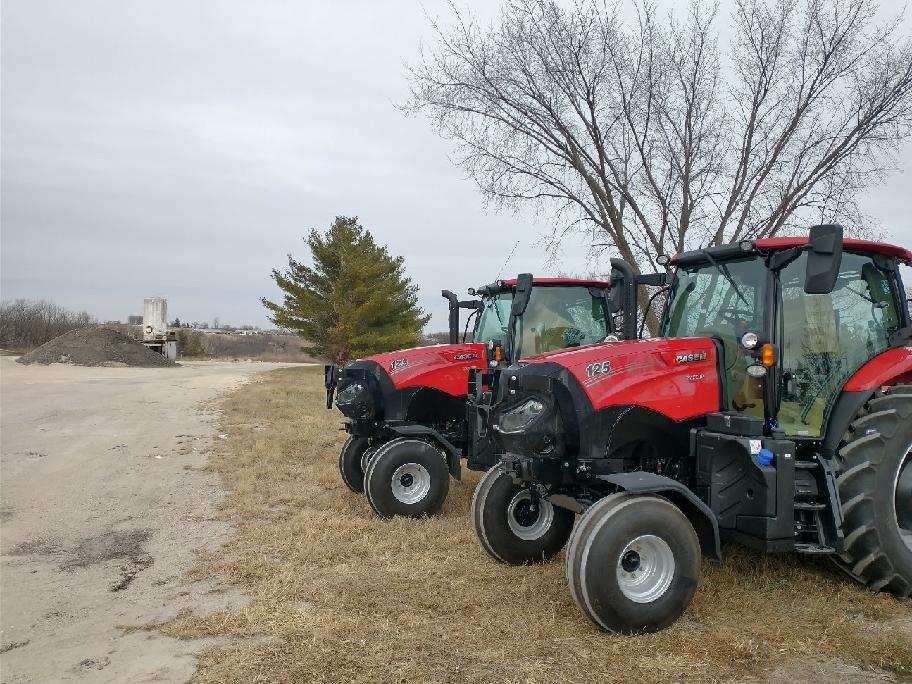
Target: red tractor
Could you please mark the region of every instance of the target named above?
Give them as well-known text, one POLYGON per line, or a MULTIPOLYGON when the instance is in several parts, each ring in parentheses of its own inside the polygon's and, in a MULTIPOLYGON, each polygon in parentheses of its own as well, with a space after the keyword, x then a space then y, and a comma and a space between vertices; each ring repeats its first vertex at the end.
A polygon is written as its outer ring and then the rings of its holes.
POLYGON ((608 343, 529 357, 505 370, 489 418, 502 459, 479 483, 472 502, 472 519, 480 545, 497 560, 509 564, 540 562, 557 554, 568 543, 565 574, 575 601, 590 620, 607 631, 656 631, 673 623, 689 606, 700 579, 700 555, 721 560, 721 542, 730 540, 765 551, 828 555, 865 586, 908 598, 912 588, 912 326, 898 265, 912 263, 912 251, 893 245, 843 238, 840 226, 815 226, 808 237, 773 238, 688 252, 675 256, 659 338, 608 343))
MULTIPOLYGON (((461 301, 449 290, 442 293, 449 301, 450 344, 414 348, 375 355, 349 363, 342 370, 333 365, 326 367, 327 409, 334 402, 346 418, 345 427, 350 435, 339 456, 339 468, 343 481, 353 491, 365 493, 372 508, 381 516, 399 515, 417 517, 438 512, 447 496, 450 476, 460 477, 460 459, 466 458, 469 469, 484 470, 498 462, 483 411, 473 400, 488 397, 496 390, 499 369, 525 356, 545 353, 551 350, 589 346, 614 336, 614 316, 625 304, 610 297, 610 284, 606 281, 565 278, 534 278, 525 274, 468 292, 479 299, 461 301), (472 342, 460 342, 459 309, 470 309, 474 324, 472 342), (466 392, 469 370, 479 371, 473 375, 472 404, 466 392)), ((631 334, 630 320, 625 321, 627 333, 631 334)))

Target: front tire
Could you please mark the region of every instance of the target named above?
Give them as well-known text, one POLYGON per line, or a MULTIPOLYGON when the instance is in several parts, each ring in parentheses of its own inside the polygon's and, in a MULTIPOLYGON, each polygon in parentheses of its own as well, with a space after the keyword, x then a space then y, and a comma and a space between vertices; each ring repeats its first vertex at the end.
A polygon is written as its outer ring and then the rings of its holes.
POLYGON ((845 538, 844 550, 837 562, 848 574, 874 591, 887 591, 902 599, 912 594, 912 386, 900 385, 876 392, 851 423, 836 456, 837 484, 841 505, 845 538))
POLYGON ((511 476, 498 464, 491 468, 478 484, 473 496, 471 512, 476 537, 484 550, 499 562, 512 565, 523 565, 543 562, 553 557, 563 548, 572 531, 574 515, 571 511, 557 506, 540 497, 535 503, 528 489, 515 484, 511 476))
POLYGON ((690 605, 700 580, 700 545, 692 524, 676 505, 661 497, 650 495, 633 495, 622 492, 602 498, 582 515, 574 532, 566 558, 566 573, 572 596, 587 617, 597 626, 606 631, 629 633, 654 632, 671 625, 690 605))
POLYGON ((341 450, 338 461, 338 467, 343 482, 352 492, 363 493, 364 473, 361 464, 363 455, 369 447, 369 439, 361 437, 349 436, 341 450))
POLYGON ((416 439, 396 439, 382 446, 370 457, 365 475, 364 488, 368 501, 375 512, 382 517, 402 516, 415 518, 436 514, 441 509, 449 489, 449 470, 445 454, 441 450, 425 441, 416 439))

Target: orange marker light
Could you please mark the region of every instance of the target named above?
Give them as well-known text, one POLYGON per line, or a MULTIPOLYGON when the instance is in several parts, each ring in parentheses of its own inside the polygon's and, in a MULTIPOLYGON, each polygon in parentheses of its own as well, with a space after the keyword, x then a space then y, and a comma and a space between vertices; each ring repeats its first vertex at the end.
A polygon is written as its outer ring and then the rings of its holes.
POLYGON ((769 368, 776 364, 776 350, 773 344, 769 343, 765 343, 761 348, 760 353, 760 360, 763 366, 769 368))
POLYGON ((503 359, 503 348, 499 345, 495 345, 493 352, 493 358, 495 362, 500 363, 503 359))

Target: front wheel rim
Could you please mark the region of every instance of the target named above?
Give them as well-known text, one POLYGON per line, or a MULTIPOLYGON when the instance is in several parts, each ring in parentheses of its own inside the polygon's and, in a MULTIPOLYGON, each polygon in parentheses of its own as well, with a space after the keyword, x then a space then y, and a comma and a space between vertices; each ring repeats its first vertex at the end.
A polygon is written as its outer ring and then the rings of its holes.
POLYGON ((431 477, 429 472, 422 464, 410 462, 399 466, 394 472, 391 479, 391 487, 393 495, 399 502, 409 505, 416 504, 425 498, 431 489, 431 477))
POLYGON ((524 541, 533 541, 542 537, 550 529, 554 515, 553 505, 545 499, 539 496, 536 503, 528 490, 523 489, 515 494, 508 505, 507 514, 508 525, 513 534, 524 541))
POLYGON ((617 583, 624 596, 635 603, 650 603, 660 598, 669 588, 674 577, 675 569, 674 555, 666 540, 654 535, 640 535, 629 541, 624 547, 618 557, 616 568, 617 583))
POLYGON ((893 498, 895 515, 900 538, 908 549, 912 552, 912 446, 910 446, 904 458, 900 461, 894 485, 894 494, 893 498))

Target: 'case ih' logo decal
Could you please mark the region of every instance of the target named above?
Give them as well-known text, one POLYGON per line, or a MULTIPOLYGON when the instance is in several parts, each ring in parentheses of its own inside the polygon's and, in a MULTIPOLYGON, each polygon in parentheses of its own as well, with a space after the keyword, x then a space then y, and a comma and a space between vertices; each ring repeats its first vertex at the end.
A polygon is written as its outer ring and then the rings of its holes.
POLYGON ((675 362, 679 364, 699 361, 703 361, 707 359, 707 354, 704 350, 699 352, 685 353, 675 355, 675 362))
POLYGON ((408 366, 408 360, 404 358, 396 359, 391 362, 390 367, 391 371, 395 371, 400 370, 408 366))
POLYGON ((600 375, 609 373, 611 369, 610 361, 605 361, 601 362, 593 363, 586 366, 586 373, 589 378, 592 378, 600 375))
POLYGON ((466 352, 464 353, 456 354, 454 357, 455 360, 460 361, 475 359, 479 356, 474 352, 466 352))

